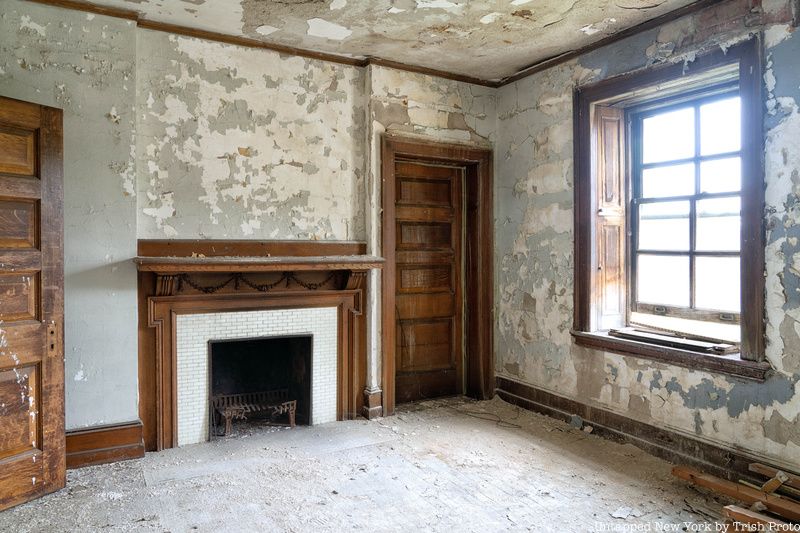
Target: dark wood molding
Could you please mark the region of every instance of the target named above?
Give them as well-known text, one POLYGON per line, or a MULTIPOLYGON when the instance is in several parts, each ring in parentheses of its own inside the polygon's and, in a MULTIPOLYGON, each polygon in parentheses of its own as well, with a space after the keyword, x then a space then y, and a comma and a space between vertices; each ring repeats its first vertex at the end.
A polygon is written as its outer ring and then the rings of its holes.
POLYGON ((738 354, 726 355, 712 355, 625 339, 612 337, 603 333, 574 332, 572 334, 577 345, 620 354, 645 358, 698 370, 718 373, 740 378, 762 382, 766 380, 772 370, 769 363, 744 360, 740 358, 738 354))
POLYGON ((267 257, 274 256, 297 257, 366 255, 366 243, 354 241, 318 241, 296 240, 168 240, 144 240, 140 239, 137 244, 137 255, 144 257, 196 257, 200 256, 211 257, 267 257))
POLYGON ((764 461, 744 451, 720 447, 703 440, 678 432, 644 423, 599 407, 589 405, 522 383, 498 376, 496 393, 504 400, 517 406, 567 422, 571 421, 574 415, 580 416, 584 423, 594 428, 592 433, 610 439, 632 444, 653 455, 675 464, 690 465, 732 481, 755 478, 748 468, 750 463, 764 461))
POLYGON ((93 427, 84 429, 66 431, 66 465, 68 469, 73 469, 88 466, 144 457, 145 452, 142 422, 137 420, 129 423, 93 427))
POLYGON ((465 169, 466 230, 471 246, 467 247, 465 266, 466 339, 465 349, 467 394, 480 399, 490 398, 494 387, 493 313, 493 160, 492 151, 487 148, 431 142, 388 135, 383 135, 381 147, 382 196, 382 250, 385 260, 382 278, 382 369, 383 416, 393 415, 395 404, 395 348, 396 336, 395 313, 395 261, 396 227, 393 222, 395 218, 395 159, 401 158, 419 161, 463 165, 465 169))
POLYGON ((162 274, 173 274, 199 272, 283 272, 306 271, 364 270, 381 268, 384 262, 382 258, 371 256, 351 256, 330 256, 288 257, 283 256, 257 257, 219 257, 205 258, 183 257, 138 257, 133 259, 141 272, 156 272, 162 274))
POLYGON ((533 64, 522 69, 517 73, 500 81, 498 86, 503 86, 514 82, 571 60, 595 50, 657 27, 728 0, 697 0, 697 1, 654 18, 632 27, 624 29, 585 46, 533 64))
POLYGON ((433 68, 415 65, 374 57, 369 57, 366 61, 366 65, 371 66, 378 66, 407 72, 420 74, 481 86, 496 88, 500 86, 500 80, 487 80, 475 77, 445 71, 433 68))
POLYGON ((78 0, 27 0, 33 3, 37 3, 57 7, 74 10, 117 18, 134 21, 138 21, 140 17, 136 11, 119 8, 104 6, 78 0))

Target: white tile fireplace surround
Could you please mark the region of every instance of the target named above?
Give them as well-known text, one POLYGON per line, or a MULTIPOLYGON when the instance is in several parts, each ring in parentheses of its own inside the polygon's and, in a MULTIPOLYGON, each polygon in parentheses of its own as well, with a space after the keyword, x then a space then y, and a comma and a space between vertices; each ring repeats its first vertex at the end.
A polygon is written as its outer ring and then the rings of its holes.
POLYGON ((208 441, 209 429, 209 341, 303 334, 311 334, 313 338, 311 389, 311 425, 337 420, 337 307, 326 307, 200 314, 179 314, 176 321, 177 365, 177 406, 178 446, 208 441))

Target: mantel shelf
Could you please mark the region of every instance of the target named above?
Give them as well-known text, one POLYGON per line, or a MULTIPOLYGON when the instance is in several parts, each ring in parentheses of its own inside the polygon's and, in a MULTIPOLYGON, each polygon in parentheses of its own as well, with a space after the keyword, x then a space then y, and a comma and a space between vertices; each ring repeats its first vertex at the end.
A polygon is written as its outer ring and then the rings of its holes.
POLYGON ((345 256, 247 256, 225 257, 147 257, 139 256, 134 259, 139 271, 163 274, 204 273, 221 272, 225 273, 240 272, 286 272, 343 270, 360 271, 383 268, 384 261, 382 257, 367 255, 347 255, 345 256))

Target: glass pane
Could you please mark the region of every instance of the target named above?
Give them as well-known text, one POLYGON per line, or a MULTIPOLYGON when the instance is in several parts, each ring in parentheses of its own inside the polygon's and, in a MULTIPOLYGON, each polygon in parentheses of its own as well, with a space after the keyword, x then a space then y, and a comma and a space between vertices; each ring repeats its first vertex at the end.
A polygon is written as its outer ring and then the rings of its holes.
POLYGON ((643 120, 643 160, 644 164, 688 158, 694 156, 694 109, 689 107, 652 116, 643 120))
POLYGON ((689 307, 689 257, 671 256, 639 255, 637 267, 637 301, 644 303, 689 307))
POLYGON ((639 205, 639 250, 646 250, 684 251, 689 249, 690 241, 690 232, 689 217, 690 209, 688 201, 672 202, 647 203, 639 205))
POLYGON ((741 111, 740 99, 737 97, 720 100, 700 106, 701 146, 701 155, 709 155, 736 151, 740 150, 741 136, 741 123, 740 119, 741 111))
POLYGON ((740 247, 740 207, 741 201, 739 197, 713 199, 697 201, 696 249, 703 251, 738 251, 740 247))
POLYGON ((700 167, 701 179, 701 192, 708 193, 713 193, 739 191, 741 187, 741 161, 739 157, 702 162, 700 167))
POLYGON ((653 168, 643 170, 642 177, 642 196, 647 198, 692 195, 695 191, 694 180, 695 166, 691 164, 676 165, 653 168))
POLYGON ((740 257, 696 257, 696 299, 695 303, 697 308, 701 309, 716 310, 736 313, 740 312, 740 257))

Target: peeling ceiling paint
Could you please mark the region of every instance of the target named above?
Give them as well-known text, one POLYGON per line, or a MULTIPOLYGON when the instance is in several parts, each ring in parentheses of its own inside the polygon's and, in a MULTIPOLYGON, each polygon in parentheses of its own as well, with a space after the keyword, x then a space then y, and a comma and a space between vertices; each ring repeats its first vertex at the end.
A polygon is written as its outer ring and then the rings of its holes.
POLYGON ((533 64, 588 45, 610 35, 689 4, 694 0, 595 0, 588 2, 577 0, 236 0, 222 2, 211 0, 97 0, 95 4, 137 11, 141 17, 149 20, 255 39, 268 43, 357 58, 374 57, 487 80, 498 80, 512 75, 533 64))

